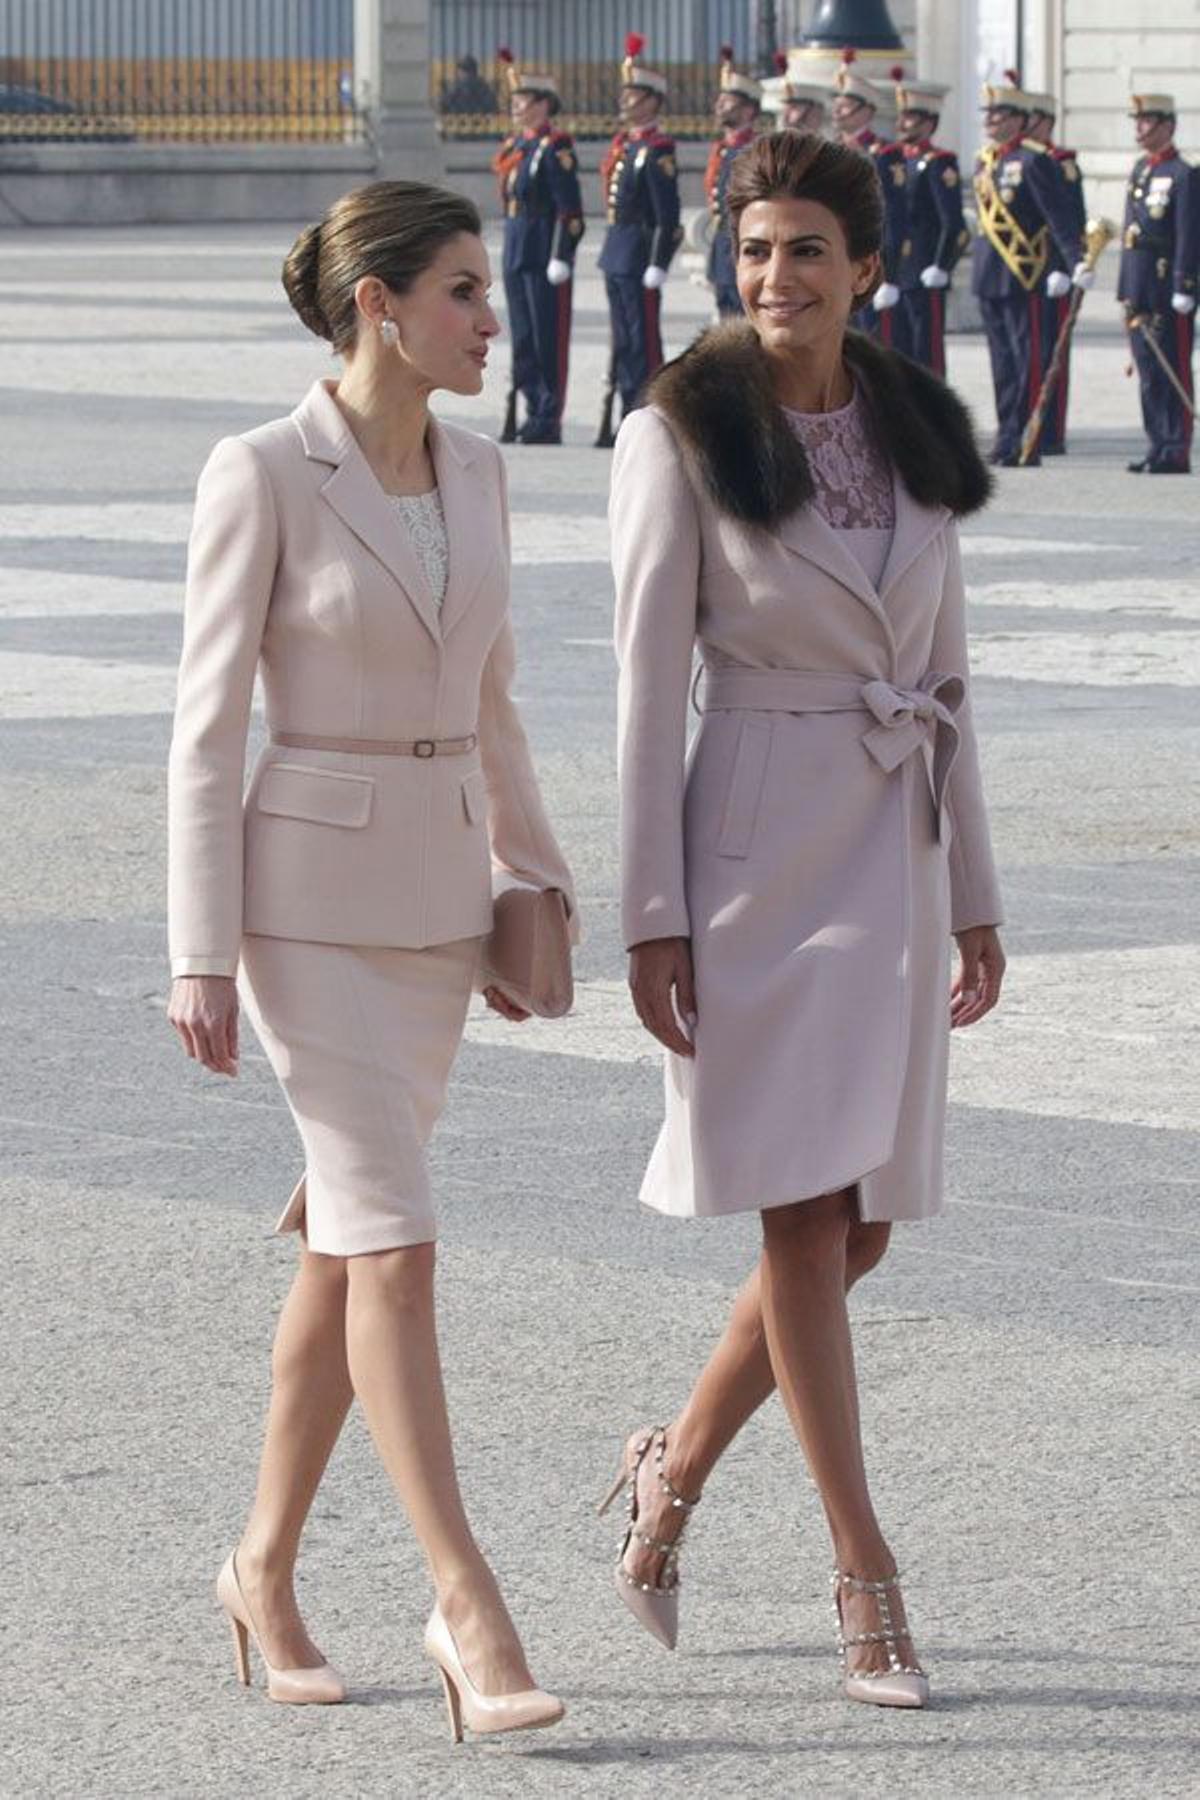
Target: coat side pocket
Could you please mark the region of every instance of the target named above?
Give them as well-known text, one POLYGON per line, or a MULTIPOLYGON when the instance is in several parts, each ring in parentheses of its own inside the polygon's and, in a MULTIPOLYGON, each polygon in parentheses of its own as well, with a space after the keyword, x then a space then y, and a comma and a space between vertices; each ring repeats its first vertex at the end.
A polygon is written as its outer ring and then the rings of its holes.
POLYGON ((263 813, 348 828, 363 828, 369 820, 375 783, 372 777, 306 765, 277 763, 267 767, 260 778, 256 796, 257 809, 263 813))
POLYGON ((747 716, 741 720, 716 854, 732 858, 744 858, 748 856, 756 825, 762 797, 772 736, 772 726, 768 720, 747 716))
POLYGON ((473 825, 486 822, 487 813, 487 802, 486 779, 482 769, 476 769, 468 774, 462 781, 462 795, 464 811, 468 822, 473 825))

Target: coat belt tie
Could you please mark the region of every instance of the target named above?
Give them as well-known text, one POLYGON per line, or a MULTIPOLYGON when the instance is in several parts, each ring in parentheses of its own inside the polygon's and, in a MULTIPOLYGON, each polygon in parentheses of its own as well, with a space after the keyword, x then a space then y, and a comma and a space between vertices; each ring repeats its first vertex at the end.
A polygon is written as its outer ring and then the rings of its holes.
POLYGON ((733 710, 803 713, 864 712, 876 721, 860 739, 866 751, 885 773, 895 772, 912 754, 921 751, 940 834, 946 787, 958 748, 959 734, 954 716, 966 695, 961 676, 928 671, 912 689, 884 681, 843 674, 725 666, 706 669, 702 703, 696 701, 701 712, 733 710))

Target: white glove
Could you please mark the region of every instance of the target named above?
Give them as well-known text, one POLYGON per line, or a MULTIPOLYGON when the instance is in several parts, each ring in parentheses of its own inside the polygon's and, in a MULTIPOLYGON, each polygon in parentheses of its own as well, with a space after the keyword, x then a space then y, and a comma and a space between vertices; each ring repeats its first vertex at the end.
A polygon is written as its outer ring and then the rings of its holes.
POLYGON ((1053 271, 1047 276, 1046 285, 1046 292, 1049 298, 1058 299, 1069 293, 1071 285, 1071 278, 1063 271, 1053 271))
POLYGON ((1194 296, 1181 292, 1177 292, 1172 295, 1171 304, 1175 312, 1182 315, 1189 315, 1195 310, 1197 302, 1194 296))
POLYGON ((949 285, 949 273, 936 265, 932 265, 921 271, 920 277, 921 285, 928 290, 943 289, 949 285))
POLYGON ((572 271, 570 265, 564 261, 552 258, 547 265, 546 276, 551 285, 559 286, 571 279, 572 271))
POLYGON ((872 305, 877 312, 882 312, 890 309, 896 305, 900 297, 900 289, 895 285, 888 282, 883 282, 873 296, 872 305))
POLYGON ((1071 284, 1085 293, 1094 285, 1096 277, 1096 270, 1088 266, 1085 262, 1081 261, 1076 266, 1071 275, 1071 284))
POLYGON ((642 284, 645 289, 652 290, 661 289, 665 284, 667 277, 667 270, 655 265, 649 265, 643 273, 642 284))

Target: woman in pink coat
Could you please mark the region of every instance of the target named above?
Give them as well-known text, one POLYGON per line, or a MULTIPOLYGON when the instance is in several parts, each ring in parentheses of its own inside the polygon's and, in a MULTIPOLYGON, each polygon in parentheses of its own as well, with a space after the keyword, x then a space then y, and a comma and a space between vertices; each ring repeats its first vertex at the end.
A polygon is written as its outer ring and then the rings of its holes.
MULTIPOLYGON (((271 1400, 254 1507, 216 1585, 233 1630, 240 1680, 248 1681, 247 1640, 256 1639, 275 1701, 339 1702, 346 1686, 309 1636, 294 1599, 293 1572, 305 1519, 351 1403, 356 1398, 428 1561, 437 1598, 424 1644, 442 1674, 453 1733, 549 1726, 562 1716, 561 1702, 535 1687, 496 1581, 470 1530, 456 1478, 434 1326, 435 1237, 424 1149, 442 1106, 492 915, 491 866, 569 895, 572 881, 547 820, 511 688, 514 660, 508 605, 509 533, 504 461, 491 442, 430 415, 431 392, 479 393, 495 322, 479 215, 469 200, 422 184, 380 181, 346 195, 299 237, 284 266, 284 286, 301 320, 345 360, 339 376, 315 382, 292 414, 217 444, 201 476, 189 553, 184 638, 169 779, 171 1018, 189 1054, 219 1075, 238 1073, 238 988, 304 1140, 304 1170, 277 1228, 302 1232, 298 1270, 276 1332, 271 1400), (262 673, 268 735, 243 802, 243 770, 255 671, 262 673)), ((527 1017, 491 988, 488 1002, 509 1017, 527 1017)))
POLYGON ((957 518, 983 505, 990 487, 963 407, 940 380, 845 328, 880 280, 881 199, 874 169, 858 152, 805 135, 765 136, 739 160, 728 195, 746 322, 714 328, 660 374, 617 438, 610 511, 617 596, 623 915, 634 1001, 642 1021, 666 1047, 666 1118, 641 1191, 647 1205, 679 1217, 759 1211, 764 1245, 718 1346, 677 1420, 629 1439, 618 1484, 629 1482, 630 1524, 616 1570, 618 1591, 652 1634, 676 1641, 679 1537, 708 1473, 748 1416, 778 1387, 821 1494, 834 1545, 833 1591, 846 1693, 855 1700, 921 1706, 929 1693, 907 1625, 894 1559, 872 1508, 863 1461, 845 1289, 883 1257, 893 1222, 934 1215, 941 1204, 948 1029, 974 1024, 996 1003, 1005 962, 996 929, 1000 912, 971 717, 957 518), (703 716, 685 765, 689 690, 703 716))

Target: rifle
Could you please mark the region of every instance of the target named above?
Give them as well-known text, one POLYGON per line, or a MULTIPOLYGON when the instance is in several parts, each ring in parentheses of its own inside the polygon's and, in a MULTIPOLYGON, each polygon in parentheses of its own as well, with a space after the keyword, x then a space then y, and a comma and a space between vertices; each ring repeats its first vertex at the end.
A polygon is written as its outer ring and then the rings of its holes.
POLYGON ((617 388, 615 347, 610 350, 610 356, 601 412, 601 420, 598 435, 594 442, 594 447, 611 449, 615 443, 612 422, 617 388))
MULTIPOLYGON (((1072 293, 1067 315, 1059 332, 1049 366, 1023 436, 1018 457, 1019 466, 1025 466, 1036 452, 1048 406, 1065 365, 1071 338, 1084 296, 1084 290, 1076 287, 1072 293)), ((1086 252, 1083 260, 1086 268, 1093 269, 1107 244, 1116 233, 1116 227, 1111 221, 1102 218, 1089 221, 1085 238, 1086 252)))
POLYGON ((516 426, 517 390, 515 382, 510 374, 510 380, 502 429, 499 442, 504 443, 511 443, 516 441, 517 433, 516 426))

